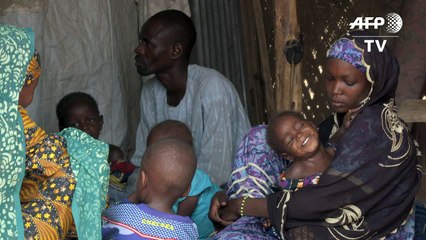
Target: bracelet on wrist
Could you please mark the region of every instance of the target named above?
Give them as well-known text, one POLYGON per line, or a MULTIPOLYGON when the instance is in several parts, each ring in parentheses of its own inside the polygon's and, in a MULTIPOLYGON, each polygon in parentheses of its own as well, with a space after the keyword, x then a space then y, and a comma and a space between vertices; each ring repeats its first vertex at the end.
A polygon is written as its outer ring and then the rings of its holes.
POLYGON ((244 196, 241 202, 240 211, 240 216, 243 217, 244 215, 244 208, 246 203, 246 199, 247 200, 249 196, 244 196))

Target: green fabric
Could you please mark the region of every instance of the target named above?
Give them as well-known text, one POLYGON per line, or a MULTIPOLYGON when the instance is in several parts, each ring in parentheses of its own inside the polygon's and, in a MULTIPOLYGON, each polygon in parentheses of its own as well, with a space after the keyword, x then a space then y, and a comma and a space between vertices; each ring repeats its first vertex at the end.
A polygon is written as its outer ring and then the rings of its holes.
POLYGON ((107 160, 109 152, 109 148, 108 144, 95 139, 89 135, 75 128, 68 128, 58 133, 66 139, 68 154, 70 155, 72 170, 75 176, 77 183, 72 202, 72 212, 77 231, 78 238, 82 240, 92 240, 101 239, 101 214, 106 205, 107 194, 109 178, 109 166, 107 160))
POLYGON ((18 111, 18 107, 19 93, 23 85, 27 67, 32 57, 34 50, 34 35, 31 29, 21 28, 8 25, 0 24, 0 239, 24 239, 24 234, 19 196, 20 189, 25 171, 25 143, 22 120, 18 111))

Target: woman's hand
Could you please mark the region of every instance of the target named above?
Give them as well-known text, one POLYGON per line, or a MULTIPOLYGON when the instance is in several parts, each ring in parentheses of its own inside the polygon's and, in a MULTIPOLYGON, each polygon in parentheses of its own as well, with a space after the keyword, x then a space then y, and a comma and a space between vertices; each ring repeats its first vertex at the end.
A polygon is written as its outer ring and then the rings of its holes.
POLYGON ((342 125, 335 134, 331 137, 330 142, 337 143, 339 140, 345 133, 349 128, 352 121, 360 109, 362 107, 356 107, 358 108, 349 109, 347 113, 345 114, 342 125))
POLYGON ((342 125, 343 131, 345 131, 349 128, 350 124, 360 109, 362 107, 356 107, 358 108, 351 109, 350 108, 346 114, 345 114, 342 125))
POLYGON ((219 224, 222 220, 219 213, 220 212, 220 208, 226 206, 227 202, 227 198, 226 193, 225 191, 218 191, 213 197, 211 201, 211 203, 209 211, 209 218, 214 222, 219 222, 219 224))
POLYGON ((223 207, 224 209, 227 205, 227 199, 226 192, 224 191, 218 191, 213 197, 211 201, 211 203, 209 211, 209 217, 211 221, 221 224, 226 226, 232 223, 224 220, 221 215, 222 215, 223 207))
POLYGON ((228 225, 239 218, 240 216, 240 211, 242 200, 242 198, 238 198, 234 199, 228 200, 226 205, 220 209, 220 216, 224 225, 228 225))

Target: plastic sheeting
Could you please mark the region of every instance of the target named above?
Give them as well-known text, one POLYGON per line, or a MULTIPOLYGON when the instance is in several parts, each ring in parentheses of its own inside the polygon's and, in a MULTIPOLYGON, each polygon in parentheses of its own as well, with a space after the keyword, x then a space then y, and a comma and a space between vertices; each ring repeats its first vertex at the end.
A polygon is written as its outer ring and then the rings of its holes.
POLYGON ((104 117, 104 124, 100 139, 122 147, 126 152, 134 146, 135 133, 139 117, 139 101, 142 82, 134 65, 134 50, 138 44, 138 34, 141 23, 148 17, 158 11, 168 8, 181 9, 189 14, 189 6, 186 1, 171 1, 95 0, 45 0, 33 5, 17 6, 6 10, 0 18, 0 22, 25 27, 32 27, 36 35, 36 47, 41 55, 43 70, 33 103, 28 109, 30 116, 49 132, 57 131, 56 104, 66 94, 76 91, 81 91, 90 94, 97 100, 100 112, 104 117))

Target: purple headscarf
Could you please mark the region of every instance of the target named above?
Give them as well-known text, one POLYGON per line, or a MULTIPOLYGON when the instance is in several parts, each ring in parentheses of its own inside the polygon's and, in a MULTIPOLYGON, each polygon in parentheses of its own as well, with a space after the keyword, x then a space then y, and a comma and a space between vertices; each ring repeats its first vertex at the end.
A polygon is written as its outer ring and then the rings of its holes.
POLYGON ((362 72, 363 73, 367 72, 366 71, 366 67, 362 64, 362 59, 363 51, 355 46, 355 45, 354 41, 347 38, 341 38, 334 43, 327 52, 327 58, 337 58, 346 62, 352 65, 362 72))

